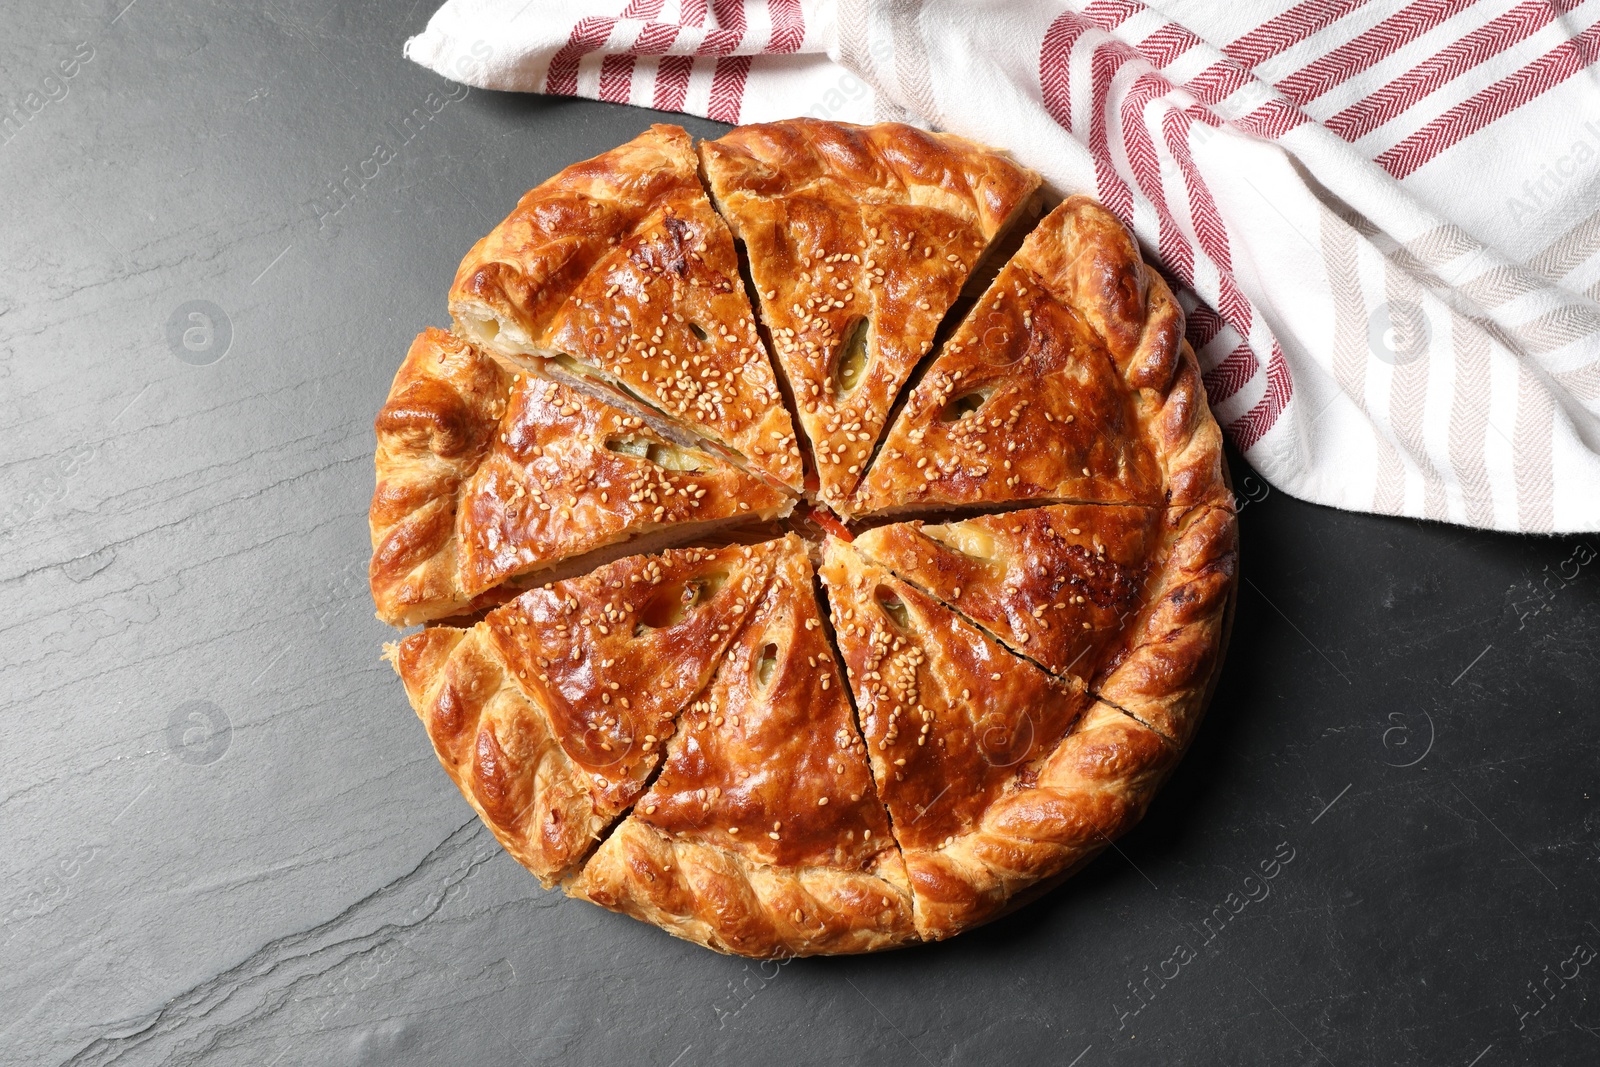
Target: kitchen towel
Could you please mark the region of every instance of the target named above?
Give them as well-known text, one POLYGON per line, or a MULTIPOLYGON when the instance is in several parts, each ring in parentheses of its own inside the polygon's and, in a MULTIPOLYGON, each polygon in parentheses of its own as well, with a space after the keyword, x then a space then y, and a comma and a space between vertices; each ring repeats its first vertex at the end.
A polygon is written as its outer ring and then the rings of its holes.
POLYGON ((1048 0, 448 0, 405 51, 414 61, 470 86, 589 97, 744 123, 804 115, 855 122, 903 120, 1003 147, 1043 174, 1054 192, 1092 194, 1127 222, 1180 294, 1217 418, 1254 468, 1283 492, 1336 507, 1538 533, 1600 530, 1600 0, 1362 2, 1358 0, 1199 0, 1055 2, 1048 0))

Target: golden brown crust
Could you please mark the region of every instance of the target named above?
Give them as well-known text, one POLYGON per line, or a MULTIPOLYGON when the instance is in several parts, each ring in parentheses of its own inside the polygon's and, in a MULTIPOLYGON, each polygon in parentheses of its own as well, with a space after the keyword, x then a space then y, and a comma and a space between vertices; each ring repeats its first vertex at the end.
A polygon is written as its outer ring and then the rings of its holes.
POLYGON ((856 550, 946 603, 1024 655, 1053 672, 1092 682, 1129 623, 1143 606, 1163 555, 1164 530, 1163 509, 1106 505, 1050 505, 934 525, 916 521, 871 529, 855 538, 856 550))
POLYGON ((658 926, 673 935, 725 953, 758 958, 870 952, 895 947, 911 939, 906 875, 897 851, 884 852, 867 871, 846 872, 834 867, 768 867, 722 849, 675 839, 638 820, 628 819, 607 839, 573 885, 572 894, 658 926))
POLYGON ((671 443, 644 424, 639 418, 565 385, 506 371, 474 347, 443 331, 427 330, 415 342, 378 417, 377 485, 370 513, 374 552, 369 574, 379 617, 393 624, 413 624, 492 607, 516 594, 503 583, 577 556, 668 528, 694 529, 786 514, 793 498, 706 450, 671 443))
POLYGON ((890 815, 912 883, 918 934, 924 938, 940 939, 1004 906, 1007 896, 973 871, 956 878, 942 854, 980 830, 988 810, 1009 793, 1030 788, 1038 772, 1037 763, 1051 754, 1089 703, 1081 683, 1058 679, 1016 655, 944 606, 865 559, 838 539, 827 539, 821 573, 831 601, 839 649, 846 664, 876 782, 890 815), (952 923, 953 907, 963 918, 952 923))
POLYGON ((1095 693, 1170 739, 1181 751, 1192 739, 1209 696, 1209 688, 1220 665, 1229 608, 1236 591, 1238 572, 1238 517, 1230 504, 1205 504, 1186 511, 1168 511, 1168 544, 1159 568, 1149 579, 1144 605, 1127 630, 1119 648, 1109 656, 1094 682, 1095 693))
POLYGON ((523 333, 508 340, 532 343, 562 306, 565 295, 588 276, 600 258, 612 249, 665 199, 683 190, 687 135, 678 127, 654 126, 636 139, 591 159, 570 166, 526 194, 511 215, 476 244, 463 260, 450 292, 451 305, 473 313, 481 307, 503 328, 523 333))
POLYGON ((688 549, 618 561, 586 577, 530 591, 467 630, 435 626, 404 639, 389 655, 446 771, 509 852, 549 887, 570 876, 605 830, 641 793, 684 706, 709 678, 729 640, 771 580, 772 549, 737 546, 719 550, 688 549), (713 579, 717 589, 685 601, 685 589, 708 590, 713 579))
POLYGON ((1132 239, 1111 214, 1084 197, 1073 197, 1048 215, 997 277, 913 392, 849 507, 856 513, 1049 500, 1108 502, 1187 507, 1214 497, 1221 485, 1221 435, 1207 407, 1195 357, 1182 338, 1184 316, 1159 274, 1144 264, 1132 239))
POLYGON ((1039 176, 991 150, 962 139, 894 123, 862 127, 803 118, 737 128, 718 140, 699 144, 702 166, 718 206, 744 244, 766 327, 795 397, 800 421, 812 447, 823 500, 837 507, 846 505, 903 384, 929 347, 940 324, 990 242, 1031 197, 1039 176))
POLYGON ((1176 762, 1178 752, 1157 733, 1108 704, 1096 700, 1070 732, 1034 769, 1033 780, 1002 795, 984 811, 980 821, 965 835, 911 867, 925 937, 944 938, 998 915, 1013 898, 1082 864, 1139 821, 1162 780, 1176 762))
POLYGON ((550 888, 568 875, 603 833, 612 816, 597 809, 590 794, 551 731, 548 716, 518 684, 480 626, 468 631, 434 626, 400 642, 394 660, 417 715, 422 719, 442 766, 507 851, 550 888))
POLYGON ((1147 432, 1157 443, 1156 452, 1163 465, 1169 505, 1180 510, 1207 504, 1232 504, 1233 496, 1225 480, 1222 432, 1210 409, 1197 359, 1187 340, 1180 344, 1177 365, 1167 391, 1142 389, 1140 403, 1147 432))
POLYGON ((429 328, 415 339, 393 382, 387 400, 376 419, 376 486, 368 514, 373 550, 368 576, 379 618, 396 626, 467 611, 474 596, 461 585, 458 573, 457 509, 461 490, 490 449, 510 377, 466 343, 441 330, 429 328))
POLYGON ((464 336, 512 358, 568 358, 584 371, 636 395, 690 429, 738 453, 751 468, 796 489, 801 483, 801 460, 788 412, 781 402, 774 372, 759 338, 728 228, 711 206, 700 183, 688 134, 676 126, 656 125, 627 145, 566 169, 524 196, 514 211, 464 257, 451 290, 450 308, 464 336))
POLYGON ((815 596, 812 571, 803 543, 792 534, 776 543, 773 582, 728 650, 709 686, 681 718, 664 770, 633 816, 669 834, 701 840, 767 865, 862 867, 891 844, 886 817, 875 793, 863 743, 855 731, 853 709, 831 649, 815 596))
POLYGON ((618 560, 583 577, 532 589, 488 615, 480 626, 519 683, 547 713, 555 737, 602 812, 609 817, 624 812, 643 791, 679 715, 707 683, 728 644, 768 588, 774 563, 773 543, 716 549, 690 548, 618 560))
POLYGON ((905 875, 816 603, 809 563, 802 543, 792 534, 781 542, 772 586, 734 641, 707 689, 679 720, 660 775, 620 828, 602 845, 568 892, 656 923, 674 934, 725 952, 773 957, 877 950, 912 938, 911 907, 905 875))
POLYGON ((935 526, 913 521, 865 531, 854 542, 855 549, 922 589, 1051 671, 1083 680, 1096 695, 1126 711, 1182 748, 1193 735, 1221 655, 1227 611, 1237 586, 1237 516, 1230 500, 1181 510, 1094 505, 1059 505, 986 516, 935 526))

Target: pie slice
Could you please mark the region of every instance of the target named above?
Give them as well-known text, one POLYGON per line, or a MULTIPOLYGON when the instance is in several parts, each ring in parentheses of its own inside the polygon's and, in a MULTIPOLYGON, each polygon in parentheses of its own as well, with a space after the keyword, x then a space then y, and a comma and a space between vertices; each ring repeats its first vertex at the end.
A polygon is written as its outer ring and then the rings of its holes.
POLYGON ((681 712, 707 683, 726 648, 768 588, 776 554, 771 546, 732 546, 721 549, 684 549, 619 560, 582 578, 530 590, 467 630, 435 626, 405 639, 391 650, 392 660, 447 772, 506 848, 548 887, 570 876, 604 831, 641 795, 681 712))
POLYGON ((377 486, 370 515, 374 548, 370 577, 380 619, 400 626, 459 614, 515 595, 503 585, 603 549, 669 531, 676 539, 789 513, 794 499, 758 477, 703 449, 673 443, 652 430, 642 419, 561 383, 508 372, 475 348, 442 331, 428 329, 415 342, 378 417, 377 486))
POLYGON ((508 217, 469 252, 459 267, 448 302, 462 335, 512 360, 550 361, 555 369, 597 379, 625 392, 739 456, 744 465, 796 490, 802 482, 802 463, 791 423, 744 290, 732 237, 705 195, 689 135, 677 126, 656 125, 629 143, 585 162, 573 165, 526 194, 508 217))
POLYGON ((702 166, 717 205, 745 246, 764 321, 814 455, 822 500, 835 508, 846 508, 903 384, 928 350, 940 325, 987 247, 1031 201, 1040 177, 992 150, 952 135, 928 133, 899 123, 862 127, 803 118, 737 128, 718 140, 699 144, 702 166))
POLYGON ((792 534, 780 542, 773 584, 727 652, 709 687, 679 720, 659 777, 569 887, 569 893, 658 925, 676 935, 723 952, 769 957, 873 951, 913 939, 911 898, 905 868, 895 845, 816 600, 811 567, 803 543, 792 534))
POLYGON ((917 521, 874 528, 856 537, 853 548, 938 599, 1024 655, 1055 673, 1081 680, 1099 697, 1116 704, 1182 748, 1192 735, 1225 640, 1226 621, 1237 574, 1237 520, 1232 504, 1204 504, 1188 510, 1095 505, 1052 505, 931 526, 917 521))
POLYGON ((911 393, 850 506, 857 513, 877 514, 1026 501, 1082 501, 1189 507, 1223 492, 1220 432, 1210 414, 1193 352, 1183 340, 1183 315, 1160 276, 1142 262, 1137 246, 1113 215, 1084 197, 1070 198, 1049 214, 1005 266, 911 393))
POLYGON ((864 558, 840 540, 827 539, 821 576, 829 591, 840 652, 847 668, 878 789, 886 804, 912 883, 917 933, 925 939, 939 939, 999 913, 1022 885, 1058 873, 1026 861, 1034 842, 991 840, 990 811, 1022 805, 1039 780, 1040 769, 1092 702, 1079 680, 1059 679, 1013 653, 943 605, 864 558))
POLYGON ((1052 672, 1092 682, 1123 634, 1143 608, 1160 571, 1167 530, 1165 509, 1108 505, 1051 505, 933 525, 915 521, 879 527, 857 535, 853 545, 859 552, 947 604, 1009 646, 1052 672))

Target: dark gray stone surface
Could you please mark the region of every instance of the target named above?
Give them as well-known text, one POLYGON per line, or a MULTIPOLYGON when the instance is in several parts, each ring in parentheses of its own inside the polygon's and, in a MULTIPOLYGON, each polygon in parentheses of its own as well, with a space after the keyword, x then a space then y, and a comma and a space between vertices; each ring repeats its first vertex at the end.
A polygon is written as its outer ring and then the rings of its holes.
POLYGON ((1197 743, 1143 825, 1061 891, 1001 922, 948 943, 872 958, 757 965, 723 958, 537 886, 480 827, 440 770, 378 649, 392 635, 373 619, 364 583, 373 416, 413 333, 446 320, 444 293, 458 258, 539 178, 629 137, 655 117, 641 110, 462 91, 401 60, 400 47, 433 6, 271 1, 248 8, 157 0, 25 4, 0 7, 0 204, 0 699, 5 707, 0 755, 0 1061, 9 1064, 854 1064, 1571 1064, 1600 1062, 1599 810, 1596 795, 1600 538, 1528 539, 1334 512, 1268 492, 1239 462, 1245 576, 1225 679, 1197 743))

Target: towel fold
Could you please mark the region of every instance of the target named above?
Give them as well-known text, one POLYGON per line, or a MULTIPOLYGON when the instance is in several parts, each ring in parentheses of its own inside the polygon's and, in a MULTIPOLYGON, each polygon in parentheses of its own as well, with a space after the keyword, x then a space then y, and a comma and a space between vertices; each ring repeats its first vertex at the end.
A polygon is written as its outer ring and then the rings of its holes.
POLYGON ((1275 488, 1335 507, 1537 533, 1600 530, 1600 0, 1501 3, 1436 0, 1365 5, 1357 0, 1242 0, 1228 4, 1021 0, 751 0, 449 0, 405 47, 407 57, 451 79, 486 88, 583 96, 742 123, 805 115, 855 122, 905 120, 1007 148, 1059 192, 1092 194, 1125 220, 1180 295, 1214 410, 1232 441, 1275 488))

